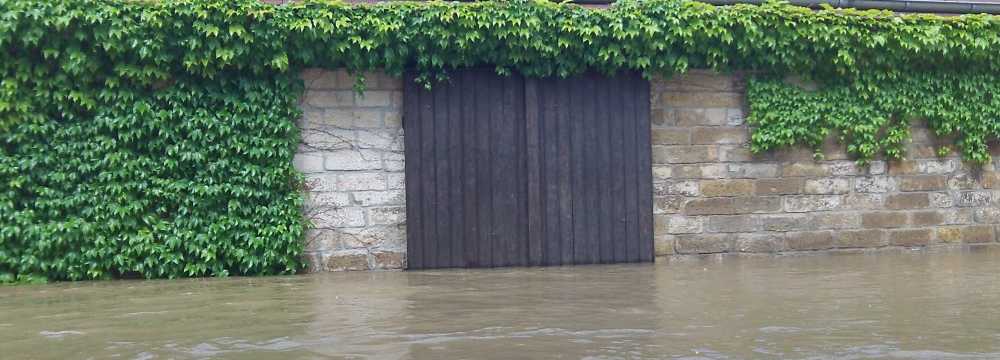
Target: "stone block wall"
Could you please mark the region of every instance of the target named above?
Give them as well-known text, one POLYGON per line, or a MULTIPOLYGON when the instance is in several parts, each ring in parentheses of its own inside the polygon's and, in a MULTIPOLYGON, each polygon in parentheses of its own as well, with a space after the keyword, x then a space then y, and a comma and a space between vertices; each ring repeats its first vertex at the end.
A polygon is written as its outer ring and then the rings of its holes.
POLYGON ((367 89, 361 96, 352 89, 356 79, 345 72, 310 69, 300 74, 306 86, 301 105, 303 116, 299 123, 302 140, 294 162, 297 169, 304 173, 306 180, 306 196, 305 213, 314 226, 306 232, 306 253, 313 271, 357 270, 402 268, 405 264, 405 204, 402 126, 401 122, 402 80, 379 73, 365 73, 367 89))
POLYGON ((750 154, 748 145, 750 131, 745 122, 744 82, 741 76, 695 71, 685 75, 652 83, 652 128, 655 219, 655 242, 658 255, 740 252, 774 252, 898 246, 903 247, 997 242, 1000 235, 1000 173, 996 172, 1000 157, 977 172, 963 163, 956 154, 938 158, 935 150, 940 141, 921 123, 915 123, 907 161, 876 161, 868 168, 859 167, 847 156, 843 146, 831 141, 825 145, 825 160, 816 162, 810 149, 794 149, 759 155, 750 154))
MULTIPOLYGON (((825 146, 825 160, 816 162, 810 149, 795 149, 760 155, 750 154, 748 146, 750 131, 745 122, 744 80, 741 76, 695 71, 675 78, 653 80, 651 100, 655 235, 656 255, 723 253, 759 253, 857 248, 933 246, 939 244, 974 244, 1000 241, 1000 148, 993 163, 976 172, 956 155, 937 157, 936 145, 944 145, 921 124, 915 124, 907 161, 875 161, 870 167, 860 168, 845 154, 844 147, 831 141, 825 146)), ((307 87, 301 103, 304 115, 299 124, 303 138, 294 164, 307 178, 305 213, 315 226, 307 231, 307 256, 313 271, 392 269, 405 267, 405 209, 403 135, 401 120, 402 80, 379 73, 366 73, 367 91, 359 96, 352 89, 355 79, 343 71, 309 69, 301 75, 307 87)))

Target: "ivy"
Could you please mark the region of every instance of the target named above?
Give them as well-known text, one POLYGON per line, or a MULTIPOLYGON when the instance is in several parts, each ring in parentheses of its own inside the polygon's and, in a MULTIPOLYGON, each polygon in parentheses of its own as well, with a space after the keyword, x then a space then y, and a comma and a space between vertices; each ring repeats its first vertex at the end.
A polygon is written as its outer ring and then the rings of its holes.
MULTIPOLYGON (((827 136, 836 134, 841 142, 847 144, 847 151, 864 164, 881 155, 896 159, 904 157, 911 122, 924 121, 939 138, 953 140, 965 159, 977 165, 990 162, 990 144, 1000 139, 1000 88, 1000 77, 994 74, 953 72, 955 73, 917 73, 891 80, 881 79, 875 76, 860 76, 843 83, 831 83, 819 89, 810 90, 789 84, 781 79, 754 79, 748 85, 748 97, 751 109, 748 123, 755 127, 752 137, 752 152, 763 152, 787 146, 804 145, 818 150, 827 136)), ((943 147, 939 149, 939 155, 947 155, 951 149, 943 147)))
POLYGON ((406 2, 361 5, 315 0, 277 6, 250 0, 0 0, 0 163, 0 282, 72 279, 292 273, 302 268, 300 176, 290 167, 298 137, 294 124, 302 86, 296 76, 305 67, 344 68, 356 72, 380 68, 395 76, 411 68, 428 87, 455 68, 490 64, 500 73, 520 72, 530 76, 568 76, 591 68, 608 73, 630 68, 651 75, 669 75, 697 68, 757 73, 748 90, 755 152, 799 144, 817 146, 827 134, 838 133, 862 162, 881 155, 901 157, 910 119, 925 119, 939 135, 953 137, 967 160, 979 163, 989 160, 988 144, 998 138, 997 74, 1000 69, 1000 18, 980 14, 949 17, 831 9, 814 11, 778 2, 718 7, 688 0, 622 0, 604 11, 546 1, 522 0, 468 3, 406 2), (822 86, 808 92, 778 80, 787 75, 802 75, 822 86))

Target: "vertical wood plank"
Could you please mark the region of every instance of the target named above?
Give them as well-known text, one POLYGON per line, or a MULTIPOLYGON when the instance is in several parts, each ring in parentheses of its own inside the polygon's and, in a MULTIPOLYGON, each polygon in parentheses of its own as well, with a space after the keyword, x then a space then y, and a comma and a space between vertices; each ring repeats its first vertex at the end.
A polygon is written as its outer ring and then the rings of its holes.
POLYGON ((464 183, 464 157, 466 152, 462 145, 464 122, 462 116, 463 105, 467 96, 464 80, 468 76, 468 72, 461 72, 452 82, 449 87, 449 94, 450 98, 448 106, 449 116, 448 138, 450 170, 449 204, 450 210, 450 252, 448 262, 448 267, 457 267, 462 266, 464 253, 463 242, 464 214, 464 202, 462 196, 462 187, 464 183))
POLYGON ((633 84, 632 88, 639 92, 636 97, 637 121, 637 131, 638 141, 637 148, 639 159, 637 177, 639 185, 637 194, 640 206, 639 223, 640 261, 654 261, 653 218, 652 172, 651 157, 651 132, 650 113, 651 109, 650 94, 650 83, 637 74, 632 73, 633 84))
POLYGON ((527 264, 535 266, 542 265, 543 261, 542 253, 543 233, 542 225, 544 213, 541 189, 541 163, 542 151, 540 142, 541 130, 539 122, 540 116, 538 86, 536 79, 526 78, 524 82, 524 104, 526 147, 527 201, 526 205, 528 252, 527 264))
POLYGON ((625 129, 625 142, 624 147, 626 162, 625 174, 626 178, 625 195, 624 199, 627 212, 627 262, 635 262, 639 261, 638 200, 638 158, 637 143, 636 99, 634 89, 630 88, 631 82, 628 73, 622 73, 615 78, 632 96, 625 97, 623 110, 625 129))
POLYGON ((573 263, 585 263, 587 255, 585 202, 586 195, 584 185, 584 169, 588 160, 585 155, 584 110, 586 95, 582 90, 583 82, 579 75, 564 80, 569 85, 569 99, 568 104, 569 108, 571 129, 570 138, 570 157, 572 205, 573 229, 573 263))
POLYGON ((493 227, 491 232, 493 239, 492 266, 503 266, 506 262, 506 233, 510 224, 505 205, 506 180, 509 175, 505 166, 507 156, 508 158, 505 120, 504 81, 499 78, 491 78, 491 97, 497 100, 492 103, 493 107, 490 112, 493 143, 491 149, 493 153, 492 164, 492 181, 494 185, 492 196, 493 216, 493 227))
MULTIPOLYGON (((408 156, 404 163, 405 173, 405 185, 407 189, 420 186, 421 173, 421 156, 419 156, 422 138, 420 132, 421 125, 420 112, 420 90, 415 81, 412 73, 407 72, 404 77, 403 109, 404 145, 404 150, 408 154, 418 154, 418 156, 408 156)), ((422 191, 414 191, 406 190, 407 240, 407 268, 420 269, 424 267, 422 245, 425 241, 422 237, 422 191)))
POLYGON ((463 253, 460 266, 466 267, 477 266, 478 245, 480 240, 479 233, 480 224, 478 216, 479 208, 476 195, 479 190, 477 165, 479 164, 477 144, 478 140, 478 127, 476 121, 476 115, 479 93, 478 91, 468 91, 476 86, 474 72, 463 72, 462 79, 462 111, 461 115, 462 127, 461 137, 463 143, 462 148, 463 158, 462 162, 463 172, 463 179, 462 196, 463 204, 462 213, 464 226, 463 231, 463 253))
POLYGON ((435 124, 433 141, 435 150, 435 170, 436 202, 435 206, 436 214, 436 232, 437 238, 433 241, 434 267, 447 267, 451 252, 451 233, 450 229, 452 205, 450 201, 450 171, 451 155, 448 143, 448 131, 450 127, 449 108, 452 103, 451 98, 453 91, 450 83, 444 82, 435 85, 437 90, 433 91, 435 124))
POLYGON ((559 153, 557 163, 559 170, 558 189, 559 193, 560 221, 560 249, 561 253, 560 264, 572 264, 574 259, 573 221, 571 169, 571 152, 572 122, 569 111, 571 107, 569 82, 556 80, 558 95, 556 102, 556 113, 558 124, 559 153))
POLYGON ((592 71, 582 76, 583 114, 582 122, 584 129, 584 160, 583 189, 585 193, 584 200, 584 212, 586 228, 584 235, 586 243, 586 254, 585 263, 599 263, 600 210, 601 204, 599 200, 600 190, 598 186, 599 179, 604 177, 599 166, 600 161, 599 148, 597 139, 599 135, 596 112, 597 83, 603 79, 592 71))
POLYGON ((614 240, 613 253, 614 262, 625 262, 627 258, 627 246, 626 211, 624 202, 625 190, 625 161, 624 140, 625 126, 623 117, 624 99, 620 94, 624 91, 619 83, 611 78, 607 84, 612 95, 609 100, 611 130, 609 134, 611 136, 612 164, 610 171, 612 178, 613 217, 612 230, 614 240))
POLYGON ((475 120, 478 124, 479 136, 478 142, 480 159, 478 163, 481 185, 478 194, 478 206, 480 210, 480 231, 478 265, 484 267, 493 266, 492 256, 494 238, 492 234, 493 230, 493 164, 494 160, 491 142, 492 138, 493 124, 491 116, 492 107, 489 105, 496 99, 492 92, 494 85, 487 76, 483 76, 479 71, 475 76, 479 85, 477 101, 477 116, 475 120))
POLYGON ((562 262, 561 247, 561 205, 559 184, 560 156, 559 140, 560 136, 557 109, 559 94, 554 82, 549 79, 538 79, 539 95, 542 108, 540 119, 542 123, 542 144, 544 156, 542 158, 544 202, 545 211, 544 222, 544 230, 545 242, 543 254, 543 264, 548 265, 558 265, 562 262))
POLYGON ((421 92, 420 103, 420 133, 423 138, 421 142, 420 162, 423 166, 421 173, 421 183, 419 189, 422 193, 421 211, 424 215, 422 240, 421 254, 425 268, 433 268, 437 266, 436 259, 436 244, 437 240, 436 225, 436 179, 434 139, 435 124, 433 94, 425 90, 421 92))
POLYGON ((511 177, 513 196, 511 207, 512 214, 516 221, 516 225, 513 229, 512 240, 514 254, 512 265, 519 266, 525 266, 529 264, 529 222, 527 217, 529 176, 527 171, 528 161, 527 128, 527 117, 525 99, 526 85, 523 77, 519 74, 511 74, 510 79, 511 83, 510 94, 513 104, 511 117, 515 143, 514 148, 516 155, 512 164, 515 176, 511 177))
POLYGON ((614 263, 614 244, 619 235, 613 232, 614 218, 613 178, 616 174, 609 170, 613 168, 612 155, 615 150, 611 145, 611 134, 613 115, 610 106, 609 99, 612 95, 611 89, 607 84, 606 78, 602 76, 600 85, 596 86, 595 101, 598 126, 596 126, 597 136, 598 160, 601 173, 599 180, 600 201, 598 207, 600 252, 599 257, 601 263, 614 263))

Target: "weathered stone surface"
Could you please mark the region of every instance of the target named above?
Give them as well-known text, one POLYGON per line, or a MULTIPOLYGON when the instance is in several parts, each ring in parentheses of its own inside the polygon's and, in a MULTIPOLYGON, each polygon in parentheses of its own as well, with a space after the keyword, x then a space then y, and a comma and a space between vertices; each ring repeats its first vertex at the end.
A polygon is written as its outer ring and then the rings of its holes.
POLYGON ((868 212, 862 213, 862 225, 864 228, 877 229, 881 229, 905 227, 908 222, 908 216, 906 212, 883 211, 877 212, 868 212))
POLYGON ((838 248, 871 248, 880 247, 888 245, 884 230, 873 229, 867 230, 852 230, 838 231, 834 233, 834 246, 838 248))
POLYGON ((786 249, 784 237, 779 233, 744 233, 735 235, 734 251, 749 253, 770 253, 782 251, 786 249))
POLYGON ((676 110, 672 108, 660 109, 655 108, 651 110, 651 122, 653 126, 673 126, 677 124, 677 119, 676 110))
POLYGON ((842 204, 842 197, 838 196, 824 195, 804 195, 800 196, 788 196, 784 198, 784 207, 786 212, 803 212, 826 211, 837 209, 842 204))
POLYGON ((336 184, 337 190, 348 191, 383 190, 387 188, 386 181, 386 175, 378 172, 354 172, 350 173, 345 173, 337 175, 337 182, 336 184))
POLYGON ((363 95, 353 92, 354 78, 345 72, 310 69, 301 74, 307 88, 302 103, 304 117, 297 122, 302 130, 302 139, 294 163, 295 167, 306 174, 304 214, 317 227, 307 231, 306 239, 311 271, 324 270, 330 271, 399 268, 405 266, 405 208, 403 138, 400 115, 402 100, 402 80, 377 72, 366 73, 367 90, 363 95))
POLYGON ((777 177, 780 173, 780 167, 776 164, 746 163, 740 163, 736 164, 728 164, 728 176, 732 178, 770 178, 777 177))
POLYGON ((338 250, 348 248, 341 241, 340 233, 335 230, 329 229, 306 229, 304 236, 304 247, 306 251, 315 252, 338 250))
POLYGON ((654 196, 680 195, 689 196, 700 196, 701 194, 699 184, 697 181, 667 181, 669 182, 654 183, 654 196))
POLYGON ((855 179, 855 191, 862 193, 885 193, 892 189, 892 184, 889 177, 883 176, 870 176, 866 177, 860 177, 855 179))
POLYGON ((681 234, 700 233, 703 231, 704 221, 703 217, 697 217, 678 215, 673 215, 671 216, 667 216, 659 217, 665 224, 666 233, 671 234, 681 234))
POLYGON ((330 229, 349 227, 360 227, 365 225, 364 209, 359 207, 319 207, 317 208, 308 208, 305 215, 313 224, 315 228, 330 229))
POLYGON ((733 238, 731 234, 693 234, 691 235, 679 235, 676 239, 675 251, 679 254, 696 254, 715 253, 728 252, 732 248, 733 238))
POLYGON ((852 211, 850 212, 834 212, 818 213, 813 216, 810 222, 810 228, 818 230, 833 229, 846 229, 859 228, 861 225, 861 215, 857 212, 852 211))
POLYGON ((323 192, 308 192, 305 197, 305 205, 304 203, 305 209, 327 207, 345 207, 353 205, 349 193, 323 192))
POLYGON ((406 216, 405 207, 394 206, 396 207, 375 207, 366 209, 366 213, 368 224, 377 225, 386 225, 397 224, 405 222, 406 216))
POLYGON ((352 107, 354 104, 354 92, 350 90, 307 90, 304 95, 304 99, 305 103, 311 106, 323 108, 326 107, 352 107))
POLYGON ((782 172, 784 177, 810 177, 829 176, 831 175, 828 169, 818 164, 812 163, 807 163, 798 162, 784 165, 782 172))
POLYGON ((743 145, 719 145, 719 161, 724 162, 753 162, 766 161, 770 155, 766 154, 757 155, 753 154, 747 146, 743 145))
POLYGON ((303 173, 315 173, 324 171, 324 158, 322 154, 316 153, 296 153, 293 159, 293 165, 295 169, 303 173))
POLYGON ((993 192, 989 191, 966 191, 960 193, 958 200, 956 205, 960 207, 976 207, 987 206, 993 202, 993 192))
POLYGON ((928 193, 930 207, 939 208, 949 208, 955 206, 955 200, 950 192, 937 192, 933 193, 928 193))
POLYGON ((401 99, 400 97, 401 93, 394 91, 372 90, 367 90, 362 94, 355 94, 355 104, 360 107, 385 107, 400 104, 402 101, 396 102, 401 99))
POLYGON ((371 253, 372 268, 377 269, 400 269, 405 268, 406 262, 405 253, 390 251, 379 251, 371 253))
POLYGON ((951 209, 942 209, 938 210, 944 217, 944 224, 955 225, 963 225, 975 223, 975 210, 970 208, 955 208, 951 209))
POLYGON ((920 209, 930 207, 930 201, 927 193, 902 193, 898 194, 892 194, 887 197, 885 205, 887 209, 920 209))
POLYGON ((744 113, 742 109, 736 108, 727 109, 727 114, 726 125, 731 126, 737 126, 744 125, 746 121, 744 113))
POLYGON ((782 207, 781 198, 776 196, 754 196, 752 197, 740 197, 734 198, 734 204, 737 210, 741 213, 772 213, 781 211, 782 207))
POLYGON ((658 164, 687 163, 700 163, 717 161, 719 158, 717 146, 705 145, 693 145, 689 146, 681 145, 671 145, 669 146, 653 146, 652 155, 652 159, 653 163, 658 164))
POLYGON ((791 250, 815 250, 830 249, 834 247, 833 237, 831 232, 827 231, 810 231, 806 232, 790 232, 786 233, 785 238, 787 247, 791 250))
POLYGON ((915 227, 919 227, 939 225, 946 222, 945 214, 941 211, 935 210, 930 210, 928 211, 918 211, 910 213, 909 224, 915 227))
POLYGON ((852 193, 844 196, 842 202, 841 209, 848 210, 864 210, 883 209, 884 198, 884 194, 862 193, 852 193))
MULTIPOLYGON (((996 238, 994 227, 986 225, 978 225, 976 226, 967 226, 950 228, 957 230, 959 234, 958 238, 961 242, 970 244, 981 243, 994 242, 996 238)), ((941 233, 939 231, 939 238, 941 233)))
POLYGON ((325 260, 327 271, 345 271, 368 270, 369 268, 368 253, 363 250, 345 250, 331 253, 325 260))
POLYGON ((760 217, 763 230, 770 231, 779 231, 783 232, 788 231, 795 231, 808 230, 810 225, 809 219, 810 218, 803 214, 777 214, 773 215, 764 215, 760 217))
POLYGON ((947 178, 944 176, 904 176, 897 179, 899 191, 933 191, 947 188, 947 178))
POLYGON ((691 144, 742 144, 747 142, 749 138, 749 133, 746 128, 726 127, 696 127, 691 134, 691 144))
POLYGON ((722 178, 727 176, 728 170, 725 164, 720 164, 711 163, 707 164, 688 164, 674 165, 672 168, 672 177, 680 179, 690 178, 693 179, 705 179, 722 178))
MULTIPOLYGON (((676 125, 684 127, 703 126, 718 126, 725 125, 727 121, 726 116, 726 109, 714 108, 681 108, 676 110, 676 125)), ((685 105, 676 105, 667 103, 671 106, 683 107, 685 105)))
POLYGON ((826 171, 828 173, 833 176, 855 176, 864 174, 861 168, 860 169, 855 161, 845 160, 838 160, 836 161, 827 161, 822 163, 821 165, 826 171))
POLYGON ((851 189, 851 184, 849 179, 843 178, 823 178, 821 179, 813 179, 805 181, 804 190, 805 194, 843 194, 848 193, 851 189))
POLYGON ((947 179, 948 189, 953 190, 972 190, 982 188, 982 186, 979 181, 970 174, 966 173, 962 173, 953 176, 947 179))
POLYGON ((684 196, 671 195, 654 198, 654 213, 659 214, 671 214, 680 212, 683 206, 685 200, 684 196))
POLYGON ((652 145, 684 145, 691 144, 691 130, 687 128, 658 128, 656 129, 652 129, 651 138, 652 145))
POLYGON ((801 193, 804 185, 804 180, 799 178, 777 178, 773 179, 761 179, 756 181, 755 188, 755 195, 776 195, 797 194, 801 193))
POLYGON ((324 125, 309 124, 301 126, 300 153, 307 152, 322 152, 326 151, 351 149, 355 145, 357 134, 353 129, 345 129, 323 124, 324 125))
POLYGON ((1000 208, 994 207, 987 207, 985 208, 976 209, 975 212, 974 218, 976 222, 984 224, 1000 224, 1000 208))
POLYGON ((656 236, 654 239, 654 256, 662 256, 671 255, 675 254, 675 240, 673 236, 668 235, 666 236, 656 236))
POLYGON ((726 196, 745 196, 753 194, 753 185, 752 181, 744 179, 734 179, 732 180, 704 180, 700 182, 700 191, 703 196, 711 197, 726 196))
POLYGON ((384 191, 361 191, 350 193, 354 203, 360 206, 374 206, 397 205, 403 205, 405 201, 405 193, 401 190, 388 190, 384 191))
POLYGON ((653 182, 663 182, 669 180, 673 178, 673 167, 668 165, 653 165, 652 168, 653 182))
POLYGON ((713 232, 750 232, 759 231, 761 227, 759 219, 752 215, 720 215, 709 217, 708 231, 713 232))
POLYGON ((381 152, 369 149, 358 149, 356 150, 337 150, 324 153, 324 169, 336 171, 339 170, 365 170, 380 169, 382 166, 381 152))
POLYGON ((897 246, 924 246, 929 245, 933 237, 933 233, 932 229, 899 229, 897 230, 889 230, 888 237, 889 235, 889 244, 897 246))

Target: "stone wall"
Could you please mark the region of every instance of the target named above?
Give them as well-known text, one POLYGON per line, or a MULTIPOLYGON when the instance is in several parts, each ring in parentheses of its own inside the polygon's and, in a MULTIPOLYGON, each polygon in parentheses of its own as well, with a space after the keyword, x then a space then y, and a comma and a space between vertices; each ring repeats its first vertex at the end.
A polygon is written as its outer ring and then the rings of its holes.
POLYGON ((1000 159, 975 172, 955 155, 939 158, 935 153, 937 140, 923 124, 915 123, 907 161, 876 161, 868 168, 860 168, 845 154, 844 147, 832 141, 825 145, 824 161, 814 161, 812 152, 807 149, 796 149, 755 156, 750 153, 747 144, 750 132, 744 121, 744 80, 739 76, 728 76, 696 71, 668 80, 655 80, 652 85, 652 128, 656 248, 659 255, 734 252, 774 252, 898 246, 905 247, 941 244, 996 242, 1000 231, 1000 177, 995 171, 1000 159))
MULTIPOLYGON (((743 78, 695 71, 669 80, 653 80, 651 87, 655 235, 656 255, 740 252, 779 252, 855 248, 900 247, 997 242, 1000 231, 1000 158, 976 173, 955 155, 942 158, 935 156, 937 140, 922 124, 915 124, 908 160, 895 162, 876 161, 868 168, 859 168, 846 154, 843 147, 831 141, 825 148, 825 161, 815 161, 809 149, 795 149, 754 156, 748 150, 749 129, 744 122, 743 78)), ((294 164, 307 178, 306 214, 315 226, 307 232, 307 252, 313 271, 405 268, 405 200, 401 114, 402 80, 379 73, 366 74, 368 87, 363 97, 353 92, 354 79, 345 72, 310 69, 301 74, 307 88, 302 101, 302 143, 294 164)))
POLYGON ((301 105, 304 114, 299 124, 302 134, 302 141, 294 161, 296 168, 305 174, 307 187, 305 213, 314 225, 306 233, 306 252, 313 271, 326 271, 403 268, 405 263, 405 206, 402 126, 401 122, 402 80, 379 73, 366 73, 367 89, 362 97, 353 90, 355 79, 345 72, 310 69, 301 74, 306 86, 301 105))

